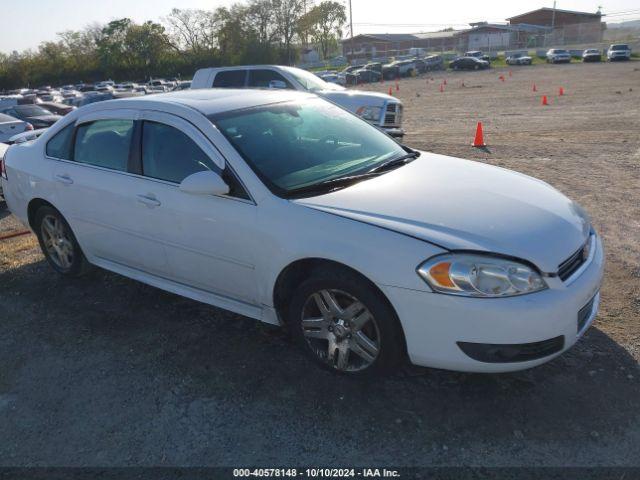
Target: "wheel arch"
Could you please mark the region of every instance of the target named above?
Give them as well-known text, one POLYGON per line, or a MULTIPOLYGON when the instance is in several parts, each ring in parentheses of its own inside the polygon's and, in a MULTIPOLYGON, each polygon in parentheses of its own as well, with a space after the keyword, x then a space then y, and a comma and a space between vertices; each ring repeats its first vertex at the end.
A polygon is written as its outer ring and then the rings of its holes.
POLYGON ((44 199, 36 197, 30 200, 27 209, 27 217, 30 228, 35 232, 35 226, 34 224, 37 211, 43 206, 48 206, 54 209, 59 212, 59 210, 52 204, 48 201, 44 199))
POLYGON ((288 301, 293 293, 296 286, 310 276, 316 270, 323 267, 331 267, 345 270, 359 277, 371 287, 389 307, 393 311, 401 333, 402 341, 402 347, 406 355, 406 344, 405 333, 396 310, 391 302, 381 289, 374 282, 361 272, 345 264, 338 261, 315 257, 309 257, 296 260, 290 263, 280 271, 273 288, 273 304, 282 323, 286 323, 286 315, 283 313, 288 301))

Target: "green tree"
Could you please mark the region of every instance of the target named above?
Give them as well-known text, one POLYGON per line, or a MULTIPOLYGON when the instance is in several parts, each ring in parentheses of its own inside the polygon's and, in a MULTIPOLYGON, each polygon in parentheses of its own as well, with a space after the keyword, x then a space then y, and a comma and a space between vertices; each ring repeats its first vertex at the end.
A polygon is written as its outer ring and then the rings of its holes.
POLYGON ((336 1, 327 0, 322 2, 314 7, 300 19, 299 28, 308 34, 319 48, 323 59, 327 58, 331 50, 335 48, 339 40, 342 36, 342 29, 347 22, 347 18, 345 6, 341 3, 336 1))

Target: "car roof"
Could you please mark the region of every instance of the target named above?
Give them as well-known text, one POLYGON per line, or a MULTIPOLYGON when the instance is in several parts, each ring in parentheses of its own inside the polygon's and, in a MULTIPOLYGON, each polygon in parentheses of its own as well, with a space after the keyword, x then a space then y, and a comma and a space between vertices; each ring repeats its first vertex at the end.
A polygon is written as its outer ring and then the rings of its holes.
POLYGON ((230 111, 276 103, 313 98, 317 96, 308 93, 289 90, 209 88, 188 90, 138 97, 133 97, 109 101, 113 105, 118 104, 125 108, 132 103, 149 104, 149 107, 153 106, 160 107, 164 103, 183 105, 197 110, 206 115, 210 115, 230 111))

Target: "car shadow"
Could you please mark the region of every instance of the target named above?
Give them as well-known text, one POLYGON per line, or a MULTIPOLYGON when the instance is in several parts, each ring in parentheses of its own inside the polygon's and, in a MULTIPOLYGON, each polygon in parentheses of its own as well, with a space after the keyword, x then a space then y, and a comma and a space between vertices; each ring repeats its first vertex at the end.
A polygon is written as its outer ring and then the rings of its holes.
POLYGON ((210 462, 308 462, 335 459, 337 440, 350 465, 375 461, 397 465, 468 462, 477 464, 528 461, 538 458, 554 463, 599 461, 621 464, 630 456, 626 440, 640 426, 640 373, 637 361, 621 346, 594 326, 572 350, 551 362, 531 370, 507 374, 468 374, 407 366, 394 376, 353 378, 323 370, 304 357, 281 329, 179 297, 102 270, 75 280, 54 275, 44 261, 1 272, 0 343, 0 424, 3 420, 2 395, 19 396, 11 412, 12 420, 0 432, 14 440, 14 458, 34 459, 33 446, 39 444, 36 459, 60 463, 101 461, 116 464, 129 458, 123 445, 142 444, 136 452, 152 464, 164 455, 171 462, 201 465, 210 462), (167 451, 165 445, 188 445, 188 452, 179 448, 167 451), (244 447, 231 451, 222 447, 230 443, 244 447), (95 432, 113 431, 113 440, 95 432), (96 448, 107 452, 105 457, 96 457, 96 448), (596 453, 585 457, 591 447, 596 453))

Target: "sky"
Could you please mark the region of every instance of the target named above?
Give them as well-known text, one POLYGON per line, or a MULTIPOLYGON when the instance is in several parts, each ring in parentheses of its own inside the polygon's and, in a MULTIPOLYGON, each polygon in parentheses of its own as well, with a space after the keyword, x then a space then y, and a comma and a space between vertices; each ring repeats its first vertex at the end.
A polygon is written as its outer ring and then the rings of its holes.
MULTIPOLYGON (((85 26, 94 23, 106 23, 112 19, 128 17, 138 22, 149 20, 158 21, 169 13, 173 7, 211 9, 232 4, 232 0, 30 0, 27 8, 23 2, 12 0, 0 0, 3 21, 0 30, 0 51, 7 53, 11 51, 37 47, 42 41, 55 40, 57 32, 81 29, 85 26)), ((422 31, 435 31, 446 27, 463 28, 470 22, 481 21, 504 21, 508 17, 546 6, 553 6, 552 0, 536 0, 500 1, 492 0, 352 0, 354 27, 354 33, 410 33, 422 31)), ((605 14, 615 14, 604 21, 613 22, 640 19, 640 5, 637 0, 559 0, 556 8, 593 12, 601 5, 605 14)))

